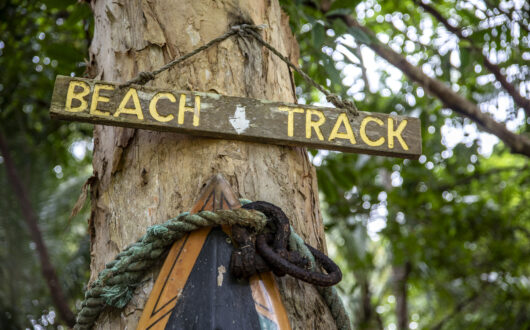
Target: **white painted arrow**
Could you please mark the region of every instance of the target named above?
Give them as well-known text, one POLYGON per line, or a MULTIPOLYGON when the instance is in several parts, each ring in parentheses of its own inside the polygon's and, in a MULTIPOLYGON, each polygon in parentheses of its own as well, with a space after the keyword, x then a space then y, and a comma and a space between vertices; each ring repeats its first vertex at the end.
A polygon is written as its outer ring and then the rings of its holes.
POLYGON ((248 129, 249 125, 249 120, 246 119, 246 110, 244 106, 238 105, 236 107, 236 112, 235 110, 234 116, 231 116, 229 121, 234 128, 237 133, 240 134, 244 132, 248 129))

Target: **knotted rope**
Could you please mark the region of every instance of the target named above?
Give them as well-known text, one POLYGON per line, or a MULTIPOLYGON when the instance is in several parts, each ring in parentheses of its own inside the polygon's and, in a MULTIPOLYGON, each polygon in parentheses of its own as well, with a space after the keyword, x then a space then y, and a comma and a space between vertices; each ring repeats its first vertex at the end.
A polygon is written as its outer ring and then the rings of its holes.
POLYGON ((268 49, 285 63, 292 69, 302 76, 303 79, 310 85, 316 88, 325 95, 328 102, 332 103, 335 107, 345 109, 354 116, 358 116, 358 110, 352 100, 343 100, 337 95, 330 92, 310 77, 302 70, 281 53, 274 47, 263 39, 258 32, 266 27, 266 25, 257 25, 241 24, 232 26, 229 31, 218 37, 184 55, 173 60, 156 70, 148 72, 141 72, 134 78, 120 85, 120 88, 128 87, 134 84, 143 85, 152 80, 159 74, 195 55, 235 35, 237 35, 243 38, 252 37, 262 45, 268 49))
MULTIPOLYGON (((130 245, 117 255, 114 260, 105 265, 105 269, 100 272, 95 280, 85 294, 85 299, 82 303, 80 312, 78 313, 74 329, 90 329, 106 306, 111 306, 122 310, 131 299, 134 291, 142 282, 143 277, 174 242, 190 232, 203 227, 224 225, 237 225, 250 228, 256 232, 260 232, 264 229, 268 218, 260 211, 241 209, 230 210, 204 211, 194 214, 185 211, 177 217, 169 220, 162 224, 149 227, 145 235, 136 242, 130 245)), ((328 306, 339 330, 351 330, 351 323, 337 291, 331 287, 317 287, 325 302, 328 306)), ((318 267, 312 255, 301 238, 292 229, 289 241, 290 248, 299 252, 310 261, 312 270, 316 271, 318 267)), ((247 204, 249 200, 241 200, 241 204, 247 204)))
POLYGON ((145 235, 136 242, 130 245, 117 255, 114 260, 105 265, 105 269, 99 273, 97 278, 86 292, 82 307, 77 317, 75 329, 90 329, 105 306, 112 306, 120 309, 126 306, 132 297, 134 290, 139 284, 146 273, 158 260, 171 244, 188 233, 202 227, 213 226, 218 226, 223 224, 249 227, 257 231, 262 231, 268 219, 261 213, 251 210, 237 209, 235 210, 201 211, 195 214, 183 213, 177 217, 169 220, 162 224, 149 227, 145 235))
POLYGON ((231 27, 238 31, 239 35, 243 37, 247 35, 251 36, 278 57, 284 62, 292 69, 302 76, 303 79, 309 84, 316 88, 323 93, 326 97, 327 101, 333 104, 338 108, 343 108, 348 110, 353 116, 358 116, 358 110, 353 102, 348 100, 342 100, 339 96, 328 91, 323 86, 319 84, 305 73, 305 72, 295 65, 287 58, 271 45, 264 40, 262 38, 253 28, 247 28, 253 26, 245 25, 231 27))

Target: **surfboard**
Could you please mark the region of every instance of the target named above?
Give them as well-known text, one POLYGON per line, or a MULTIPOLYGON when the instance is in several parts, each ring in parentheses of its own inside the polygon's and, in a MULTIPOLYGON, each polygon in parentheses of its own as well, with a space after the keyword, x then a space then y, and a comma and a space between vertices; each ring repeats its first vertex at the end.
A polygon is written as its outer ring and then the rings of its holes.
MULTIPOLYGON (((258 274, 246 279, 237 279, 230 274, 229 266, 232 249, 229 226, 213 228, 209 227, 200 229, 190 233, 173 244, 163 265, 142 313, 137 329, 194 329, 207 330, 222 329, 283 330, 291 329, 285 308, 282 302, 279 290, 273 274, 269 272, 258 274)), ((190 213, 195 213, 203 210, 234 209, 242 206, 226 179, 222 175, 218 174, 211 178, 202 190, 190 213)))

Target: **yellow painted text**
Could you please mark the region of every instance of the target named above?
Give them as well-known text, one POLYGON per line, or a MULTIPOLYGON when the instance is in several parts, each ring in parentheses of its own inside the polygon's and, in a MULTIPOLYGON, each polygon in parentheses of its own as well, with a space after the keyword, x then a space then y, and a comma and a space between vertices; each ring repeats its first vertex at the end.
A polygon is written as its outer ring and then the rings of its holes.
POLYGON ((99 102, 109 102, 109 98, 100 95, 100 91, 102 90, 106 90, 110 91, 114 90, 114 86, 105 84, 95 84, 92 99, 90 110, 90 114, 94 115, 105 116, 109 116, 110 114, 109 112, 103 111, 97 109, 98 103, 99 102))
POLYGON ((178 124, 181 125, 184 123, 184 116, 185 112, 189 112, 193 113, 193 126, 199 126, 200 120, 200 98, 199 96, 195 96, 195 103, 193 108, 185 106, 186 100, 186 96, 185 94, 181 94, 180 98, 179 107, 178 120, 178 124))
POLYGON ((164 92, 160 92, 155 95, 150 102, 149 109, 151 116, 156 120, 160 122, 167 122, 173 120, 174 118, 173 114, 170 114, 166 116, 163 116, 158 113, 156 106, 159 99, 164 98, 168 99, 168 100, 173 103, 177 101, 174 95, 170 93, 164 92))
POLYGON ((395 131, 394 128, 394 121, 395 120, 390 117, 388 119, 388 147, 391 149, 395 148, 394 147, 394 138, 397 138, 401 146, 404 150, 409 150, 408 146, 404 140, 401 135, 407 124, 407 120, 402 120, 397 129, 395 131))
POLYGON ((126 114, 136 115, 138 119, 143 120, 144 118, 141 107, 138 95, 136 89, 130 88, 123 98, 118 107, 117 111, 114 113, 114 117, 118 117, 121 113, 126 114), (126 107, 127 105, 132 98, 133 104, 133 108, 126 107))
POLYGON ((306 139, 310 139, 312 135, 312 130, 314 130, 319 140, 324 140, 324 138, 320 129, 320 126, 324 124, 325 120, 325 116, 324 115, 321 111, 311 109, 307 109, 309 110, 306 110, 306 139), (317 121, 312 121, 312 116, 315 115, 319 118, 318 119, 317 121))
POLYGON ((80 81, 71 81, 68 88, 65 107, 66 111, 71 112, 81 112, 87 109, 88 104, 84 97, 90 93, 90 87, 87 83, 80 81), (73 107, 72 104, 73 98, 80 102, 79 106, 73 107), (76 93, 75 90, 76 86, 82 88, 82 91, 76 93))
POLYGON ((287 133, 289 137, 293 137, 294 133, 294 114, 297 113, 304 113, 304 109, 300 108, 280 107, 279 106, 278 110, 288 112, 287 131, 287 133))
POLYGON ((354 134, 347 116, 345 113, 341 113, 338 117, 332 130, 329 136, 328 141, 332 141, 336 138, 349 140, 351 144, 356 144, 356 142, 354 134), (344 126, 346 131, 345 133, 339 132, 340 126, 344 126))
POLYGON ((370 146, 376 147, 377 146, 381 146, 385 141, 384 137, 380 137, 380 138, 374 141, 369 138, 366 133, 366 129, 367 125, 369 122, 373 122, 382 127, 384 126, 384 124, 382 120, 374 117, 368 116, 362 120, 360 127, 360 135, 363 142, 370 146))

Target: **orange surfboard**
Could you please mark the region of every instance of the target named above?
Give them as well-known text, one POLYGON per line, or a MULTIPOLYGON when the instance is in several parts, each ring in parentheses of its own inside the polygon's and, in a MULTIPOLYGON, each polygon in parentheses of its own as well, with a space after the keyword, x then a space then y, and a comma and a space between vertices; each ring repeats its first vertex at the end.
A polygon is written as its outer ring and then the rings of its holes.
MULTIPOLYGON (((257 274, 248 279, 236 279, 230 273, 229 267, 232 248, 229 237, 230 228, 215 228, 207 227, 192 232, 173 244, 157 278, 138 325, 137 329, 249 329, 264 330, 273 329, 282 330, 291 328, 276 282, 271 272, 257 274)), ((195 213, 203 210, 234 209, 241 207, 240 202, 226 180, 219 174, 211 178, 201 193, 190 213, 195 213)))

